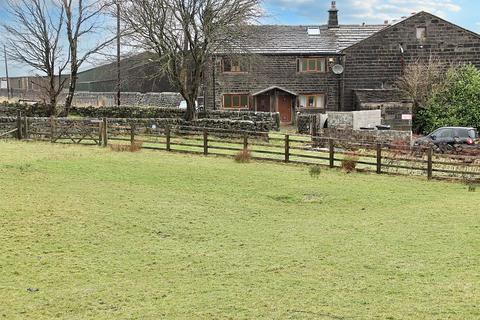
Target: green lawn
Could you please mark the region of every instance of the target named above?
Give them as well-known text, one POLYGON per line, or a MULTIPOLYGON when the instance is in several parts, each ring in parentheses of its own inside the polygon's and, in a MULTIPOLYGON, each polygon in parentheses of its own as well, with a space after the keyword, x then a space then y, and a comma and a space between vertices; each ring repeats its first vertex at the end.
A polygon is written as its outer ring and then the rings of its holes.
POLYGON ((365 319, 479 319, 480 313, 480 191, 468 192, 464 185, 410 178, 346 173, 324 169, 318 179, 310 178, 307 167, 259 162, 239 165, 230 159, 150 151, 119 153, 96 147, 35 143, 0 142, 0 319, 365 319))

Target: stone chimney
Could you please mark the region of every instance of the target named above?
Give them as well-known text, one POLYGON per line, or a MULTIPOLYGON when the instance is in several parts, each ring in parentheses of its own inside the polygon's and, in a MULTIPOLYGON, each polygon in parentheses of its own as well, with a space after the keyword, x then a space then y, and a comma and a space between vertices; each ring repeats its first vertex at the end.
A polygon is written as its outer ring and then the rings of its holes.
POLYGON ((338 20, 338 11, 336 7, 336 1, 332 1, 330 10, 328 11, 329 13, 328 28, 335 28, 339 27, 338 20))

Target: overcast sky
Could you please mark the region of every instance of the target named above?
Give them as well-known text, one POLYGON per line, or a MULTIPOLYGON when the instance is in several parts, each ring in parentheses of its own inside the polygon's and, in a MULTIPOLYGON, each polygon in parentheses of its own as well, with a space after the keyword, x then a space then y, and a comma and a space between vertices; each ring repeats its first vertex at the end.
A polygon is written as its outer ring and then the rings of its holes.
MULTIPOLYGON (((400 18, 422 10, 430 12, 470 30, 480 33, 480 0, 377 0, 337 0, 337 7, 339 11, 339 19, 341 24, 360 24, 364 21, 368 24, 382 24, 384 20, 391 20, 400 18)), ((326 24, 328 17, 327 11, 330 6, 331 0, 264 0, 267 16, 264 23, 273 24, 326 24)), ((11 76, 29 75, 29 70, 21 66, 10 65, 9 70, 11 76)), ((2 6, 5 0, 0 0, 0 22, 5 20, 5 12, 2 6)), ((5 76, 5 71, 2 52, 0 60, 0 76, 5 76)), ((0 31, 0 41, 2 36, 0 31)))

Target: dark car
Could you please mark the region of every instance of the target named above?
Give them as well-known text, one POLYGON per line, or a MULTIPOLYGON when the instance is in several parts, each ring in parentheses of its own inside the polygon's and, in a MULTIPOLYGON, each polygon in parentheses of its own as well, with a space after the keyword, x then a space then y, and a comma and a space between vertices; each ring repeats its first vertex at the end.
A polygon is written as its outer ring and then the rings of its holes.
POLYGON ((424 145, 434 145, 438 147, 452 147, 462 145, 473 146, 479 144, 479 136, 477 131, 475 128, 463 127, 443 127, 438 129, 426 136, 415 141, 415 146, 424 145))

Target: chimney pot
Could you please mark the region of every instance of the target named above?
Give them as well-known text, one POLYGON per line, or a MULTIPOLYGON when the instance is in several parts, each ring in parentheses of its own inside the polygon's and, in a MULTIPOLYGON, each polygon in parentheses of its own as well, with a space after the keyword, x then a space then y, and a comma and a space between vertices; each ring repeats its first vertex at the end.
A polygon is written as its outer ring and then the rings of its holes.
POLYGON ((389 23, 389 20, 385 20, 384 23, 386 25, 390 24, 389 23))
POLYGON ((328 24, 328 28, 335 28, 339 26, 338 19, 338 11, 336 7, 336 1, 332 1, 331 4, 331 8, 329 11, 329 17, 328 24))

